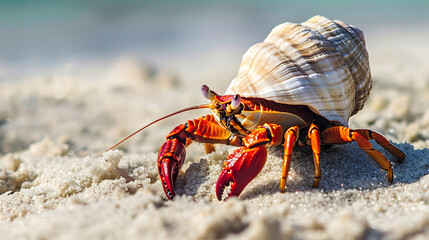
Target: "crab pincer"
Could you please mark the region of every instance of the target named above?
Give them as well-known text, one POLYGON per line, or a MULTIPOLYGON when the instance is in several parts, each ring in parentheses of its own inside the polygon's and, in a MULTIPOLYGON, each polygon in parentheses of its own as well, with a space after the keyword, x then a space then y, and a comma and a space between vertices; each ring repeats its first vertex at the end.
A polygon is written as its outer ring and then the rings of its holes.
POLYGON ((233 196, 239 196, 244 189, 259 173, 262 169, 266 161, 267 155, 267 150, 265 146, 247 149, 243 147, 235 150, 231 155, 229 155, 224 168, 218 179, 216 187, 216 193, 218 200, 222 200, 222 196, 225 188, 231 184, 231 190, 226 198, 233 196))
POLYGON ((158 160, 157 164, 160 178, 166 195, 170 200, 174 198, 175 194, 174 184, 175 182, 181 167, 185 159, 186 155, 185 145, 177 139, 168 139, 162 146, 158 154, 158 160))

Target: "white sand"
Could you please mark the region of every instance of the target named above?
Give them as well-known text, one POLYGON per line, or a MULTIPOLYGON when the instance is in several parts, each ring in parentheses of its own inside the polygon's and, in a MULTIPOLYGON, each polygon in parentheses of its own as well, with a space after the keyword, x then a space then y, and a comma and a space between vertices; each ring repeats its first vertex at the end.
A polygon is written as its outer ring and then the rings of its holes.
MULTIPOLYGON (((395 183, 388 185, 386 178, 355 143, 334 147, 321 154, 322 178, 318 189, 312 189, 313 173, 313 162, 310 149, 296 149, 294 153, 287 193, 279 194, 279 179, 282 155, 282 147, 270 148, 267 163, 261 173, 243 192, 240 197, 221 202, 216 200, 215 185, 224 161, 233 148, 218 145, 216 152, 206 155, 201 145, 195 144, 188 148, 186 163, 176 185, 178 195, 174 201, 167 201, 158 178, 156 166, 156 154, 165 136, 172 128, 185 120, 209 113, 204 111, 187 113, 159 123, 120 146, 121 151, 102 152, 126 135, 152 120, 175 110, 206 101, 199 94, 200 84, 207 84, 219 93, 224 90, 236 69, 220 70, 218 66, 206 67, 198 79, 198 72, 187 75, 186 60, 180 73, 172 73, 169 68, 156 68, 130 57, 118 58, 104 68, 95 64, 88 68, 76 63, 57 69, 51 74, 15 81, 0 82, 0 225, 1 239, 79 239, 83 238, 98 239, 275 239, 286 238, 333 239, 429 239, 429 95, 429 81, 427 36, 409 36, 415 44, 411 46, 400 39, 385 38, 367 33, 374 83, 373 91, 364 109, 351 119, 351 127, 372 129, 384 134, 408 156, 402 164, 394 164, 395 183)), ((240 58, 228 60, 238 66, 240 58)))

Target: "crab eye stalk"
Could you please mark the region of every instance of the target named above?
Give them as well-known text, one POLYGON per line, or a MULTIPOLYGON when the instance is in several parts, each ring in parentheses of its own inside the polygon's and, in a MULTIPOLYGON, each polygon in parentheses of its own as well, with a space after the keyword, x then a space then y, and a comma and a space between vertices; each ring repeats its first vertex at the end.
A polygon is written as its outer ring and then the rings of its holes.
POLYGON ((231 101, 231 105, 230 105, 232 109, 235 109, 239 107, 241 103, 241 96, 237 94, 235 95, 234 95, 232 100, 231 101))
POLYGON ((215 93, 209 89, 210 88, 206 85, 202 85, 201 90, 202 95, 206 98, 212 101, 213 100, 214 100, 215 93))

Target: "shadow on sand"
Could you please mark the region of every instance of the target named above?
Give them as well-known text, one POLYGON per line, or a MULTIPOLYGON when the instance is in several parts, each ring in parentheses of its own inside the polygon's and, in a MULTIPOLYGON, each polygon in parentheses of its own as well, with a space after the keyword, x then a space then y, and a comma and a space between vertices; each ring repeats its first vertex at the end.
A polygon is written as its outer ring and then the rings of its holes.
MULTIPOLYGON (((338 145, 333 147, 321 153, 321 164, 322 178, 318 188, 314 189, 311 187, 313 181, 314 167, 311 150, 307 148, 295 148, 291 168, 294 169, 297 177, 291 180, 287 184, 287 192, 304 191, 319 191, 327 193, 335 191, 349 189, 370 190, 378 188, 382 188, 390 186, 384 171, 380 172, 380 168, 377 163, 358 147, 357 143, 338 145)), ((408 184, 416 182, 421 178, 429 174, 429 148, 415 150, 413 145, 406 143, 394 144, 405 153, 406 158, 402 163, 398 163, 392 155, 375 144, 373 144, 375 148, 384 154, 392 163, 394 171, 394 179, 392 185, 401 184, 408 184)), ((245 199, 251 199, 263 195, 270 195, 279 192, 280 187, 279 180, 272 180, 265 184, 256 186, 252 190, 243 192, 240 198, 245 199)), ((280 158, 282 158, 282 148, 270 152, 280 158)))

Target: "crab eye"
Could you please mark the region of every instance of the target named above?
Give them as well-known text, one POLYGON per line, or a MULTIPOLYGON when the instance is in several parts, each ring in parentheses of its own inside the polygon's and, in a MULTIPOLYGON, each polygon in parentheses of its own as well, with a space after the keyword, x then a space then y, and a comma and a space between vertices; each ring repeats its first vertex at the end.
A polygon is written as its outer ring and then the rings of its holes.
POLYGON ((240 106, 241 102, 241 96, 237 94, 236 94, 231 101, 231 108, 234 109, 238 108, 240 106))
POLYGON ((201 90, 202 95, 206 98, 210 100, 214 100, 214 98, 215 94, 211 91, 207 85, 202 85, 201 90))

